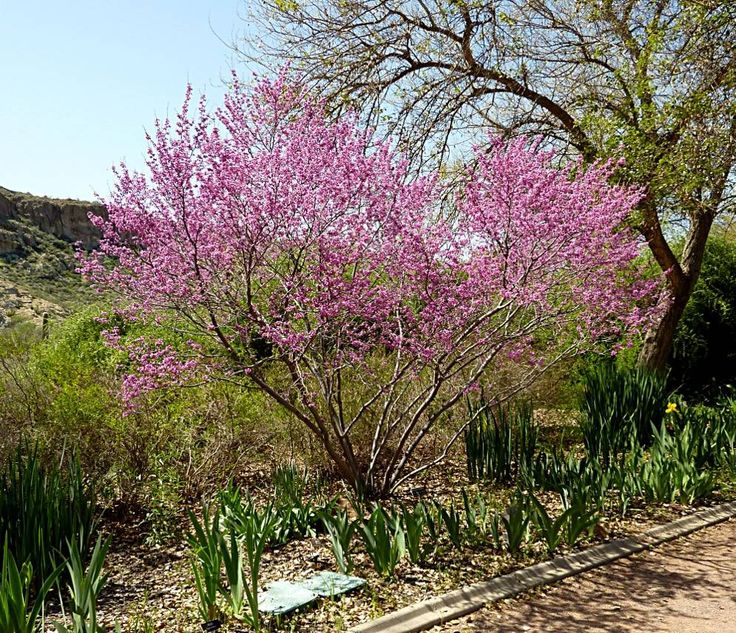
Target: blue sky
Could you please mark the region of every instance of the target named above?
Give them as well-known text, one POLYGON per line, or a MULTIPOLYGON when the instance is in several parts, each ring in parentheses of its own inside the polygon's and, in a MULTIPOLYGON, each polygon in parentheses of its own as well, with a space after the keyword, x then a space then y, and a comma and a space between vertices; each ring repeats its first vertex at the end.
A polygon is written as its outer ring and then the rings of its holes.
POLYGON ((228 42, 243 28, 241 0, 53 0, 0 0, 0 185, 15 190, 58 197, 93 199, 95 191, 105 196, 112 181, 110 167, 123 159, 131 166, 142 168, 145 149, 144 128, 151 129, 154 118, 177 112, 188 80, 198 94, 205 91, 211 103, 219 103, 222 93, 221 80, 235 63, 230 50, 217 36, 228 42))

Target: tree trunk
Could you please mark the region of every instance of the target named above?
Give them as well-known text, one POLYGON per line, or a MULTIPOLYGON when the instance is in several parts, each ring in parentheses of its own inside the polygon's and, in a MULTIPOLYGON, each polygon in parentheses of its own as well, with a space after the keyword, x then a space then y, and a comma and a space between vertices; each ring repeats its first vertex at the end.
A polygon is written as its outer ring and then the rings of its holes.
POLYGON ((715 215, 712 211, 692 214, 680 265, 672 265, 671 250, 666 253, 659 252, 657 234, 663 239, 657 222, 656 232, 645 233, 655 257, 667 276, 668 288, 662 294, 660 300, 661 316, 657 323, 646 333, 644 343, 639 356, 640 364, 654 371, 664 371, 670 358, 677 328, 700 274, 706 244, 715 215))
POLYGON ((660 300, 661 316, 657 323, 646 333, 644 341, 639 357, 639 364, 653 371, 664 371, 669 360, 677 327, 691 293, 687 292, 687 296, 682 292, 676 294, 664 291, 660 300))

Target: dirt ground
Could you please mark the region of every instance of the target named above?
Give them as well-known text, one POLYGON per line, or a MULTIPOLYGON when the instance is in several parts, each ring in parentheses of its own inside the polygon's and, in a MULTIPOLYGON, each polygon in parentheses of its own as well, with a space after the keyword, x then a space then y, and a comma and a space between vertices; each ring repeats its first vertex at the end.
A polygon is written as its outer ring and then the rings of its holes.
POLYGON ((500 632, 622 632, 730 633, 736 631, 736 520, 731 520, 660 547, 573 578, 524 597, 488 607, 473 615, 435 630, 444 633, 487 631, 500 632))

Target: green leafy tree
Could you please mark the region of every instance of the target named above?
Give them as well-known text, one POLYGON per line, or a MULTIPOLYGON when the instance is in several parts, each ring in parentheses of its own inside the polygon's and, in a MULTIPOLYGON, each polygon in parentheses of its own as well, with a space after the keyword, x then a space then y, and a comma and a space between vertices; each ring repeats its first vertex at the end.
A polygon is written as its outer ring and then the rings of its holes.
POLYGON ((678 328, 671 361, 673 382, 678 386, 682 385, 687 392, 711 395, 718 392, 722 385, 736 381, 736 241, 719 235, 708 243, 703 263, 702 273, 678 328))

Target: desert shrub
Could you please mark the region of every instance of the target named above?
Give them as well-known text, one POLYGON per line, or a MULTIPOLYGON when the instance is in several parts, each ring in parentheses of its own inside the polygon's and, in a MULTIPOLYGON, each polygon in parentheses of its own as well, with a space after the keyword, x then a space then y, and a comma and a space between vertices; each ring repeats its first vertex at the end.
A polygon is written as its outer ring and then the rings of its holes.
POLYGON ((100 309, 92 307, 84 310, 53 327, 47 340, 35 335, 30 338, 22 358, 18 358, 18 370, 14 378, 15 390, 7 388, 7 370, 0 387, 6 399, 8 424, 33 435, 32 440, 40 446, 42 454, 59 454, 67 446, 73 446, 86 473, 97 478, 106 472, 109 466, 109 422, 120 408, 116 404, 117 400, 110 390, 110 368, 114 366, 114 352, 103 345, 99 335, 102 325, 95 321, 100 309))
POLYGON ((707 244, 700 277, 678 326, 670 361, 672 385, 687 395, 696 395, 711 397, 718 394, 724 384, 733 384, 736 380, 736 241, 714 236, 707 244))
POLYGON ((41 418, 48 404, 48 400, 40 385, 34 379, 29 363, 32 352, 40 339, 40 331, 32 323, 23 323, 12 328, 0 329, 0 423, 4 431, 0 435, 0 461, 14 452, 21 437, 41 418))
POLYGON ((181 531, 182 505, 187 499, 219 489, 229 479, 249 469, 256 454, 267 460, 270 453, 280 455, 302 451, 303 433, 297 433, 279 406, 259 392, 222 382, 186 388, 163 390, 141 400, 135 410, 126 410, 119 397, 119 387, 128 363, 126 355, 104 344, 104 330, 115 324, 125 335, 134 338, 144 333, 144 327, 106 314, 104 306, 90 306, 52 327, 49 337, 44 341, 36 330, 18 328, 0 334, 0 418, 7 432, 0 435, 0 464, 12 455, 21 434, 39 446, 39 460, 54 464, 66 447, 74 447, 83 471, 99 482, 99 493, 107 499, 122 501, 122 510, 140 508, 146 517, 152 542, 164 542, 181 531))

